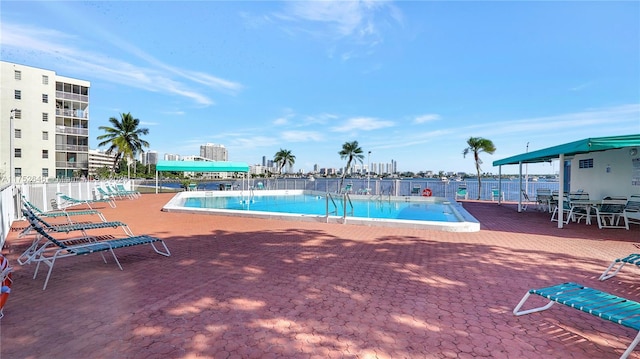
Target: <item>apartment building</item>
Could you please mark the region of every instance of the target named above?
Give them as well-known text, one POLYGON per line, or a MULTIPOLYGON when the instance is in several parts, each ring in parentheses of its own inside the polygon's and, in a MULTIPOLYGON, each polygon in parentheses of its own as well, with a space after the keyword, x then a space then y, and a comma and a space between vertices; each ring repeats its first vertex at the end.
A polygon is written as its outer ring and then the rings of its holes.
POLYGON ((89 169, 89 94, 90 82, 58 75, 53 71, 8 62, 0 61, 0 178, 9 179, 13 174, 15 181, 45 181, 50 178, 67 178, 87 176, 89 169))
POLYGON ((90 149, 88 153, 89 175, 91 176, 95 176, 98 169, 105 167, 112 171, 114 166, 115 154, 108 154, 103 150, 92 150, 90 149))
POLYGON ((215 161, 228 161, 228 152, 224 145, 214 144, 209 143, 200 146, 200 156, 207 159, 215 161))

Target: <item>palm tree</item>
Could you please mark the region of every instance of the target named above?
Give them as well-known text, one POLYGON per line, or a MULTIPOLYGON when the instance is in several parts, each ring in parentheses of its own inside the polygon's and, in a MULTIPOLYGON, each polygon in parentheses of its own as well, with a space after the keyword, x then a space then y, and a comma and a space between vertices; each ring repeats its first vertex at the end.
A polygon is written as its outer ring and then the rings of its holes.
POLYGON ((478 194, 477 199, 480 200, 481 188, 481 167, 482 161, 479 157, 479 152, 485 152, 489 154, 493 154, 496 149, 492 141, 481 137, 470 137, 467 141, 468 147, 463 150, 463 157, 464 157, 471 152, 473 153, 477 172, 478 184, 478 194))
POLYGON ((292 154, 291 150, 280 149, 274 156, 274 162, 278 163, 279 165, 279 173, 282 174, 282 170, 288 165, 292 166, 295 162, 295 155, 292 154))
POLYGON ((341 159, 347 159, 346 167, 342 175, 340 183, 340 188, 343 188, 343 183, 347 173, 348 173, 352 162, 354 159, 362 163, 363 163, 364 156, 362 148, 359 147, 358 141, 353 141, 351 142, 345 142, 342 147, 342 149, 339 153, 341 159))
POLYGON ((127 164, 139 152, 144 152, 142 147, 149 147, 149 143, 139 137, 142 135, 147 135, 150 131, 146 128, 139 128, 140 120, 134 117, 129 113, 120 113, 120 120, 114 117, 109 118, 109 121, 114 127, 100 126, 99 129, 105 131, 105 134, 98 136, 97 140, 104 140, 98 144, 98 147, 109 145, 109 147, 106 151, 107 154, 115 153, 113 171, 114 171, 120 159, 127 159, 127 164))

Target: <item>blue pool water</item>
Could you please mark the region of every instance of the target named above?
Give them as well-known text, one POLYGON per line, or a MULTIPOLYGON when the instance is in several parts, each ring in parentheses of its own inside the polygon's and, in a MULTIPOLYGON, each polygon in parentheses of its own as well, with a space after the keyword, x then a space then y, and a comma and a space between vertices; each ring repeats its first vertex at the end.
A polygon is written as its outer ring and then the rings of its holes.
MULTIPOLYGON (((246 197, 236 196, 186 197, 182 206, 190 208, 200 208, 232 210, 289 213, 324 216, 326 212, 326 197, 322 196, 303 194, 293 195, 256 196, 250 201, 246 197)), ((351 199, 353 209, 347 202, 347 216, 351 217, 426 221, 449 222, 459 222, 464 221, 456 214, 449 201, 434 199, 430 201, 400 201, 378 200, 367 200, 351 199)), ((344 212, 344 204, 341 197, 329 202, 329 214, 333 216, 342 216, 344 212)))

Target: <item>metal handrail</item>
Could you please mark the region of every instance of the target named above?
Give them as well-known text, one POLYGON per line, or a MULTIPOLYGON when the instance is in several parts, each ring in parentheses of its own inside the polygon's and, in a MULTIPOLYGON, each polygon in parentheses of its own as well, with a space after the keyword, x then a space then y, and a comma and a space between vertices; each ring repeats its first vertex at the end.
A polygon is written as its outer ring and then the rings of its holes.
POLYGON ((330 199, 334 206, 335 211, 331 212, 337 214, 338 210, 337 211, 337 206, 333 197, 330 193, 327 192, 326 195, 326 203, 325 207, 326 211, 326 221, 328 224, 329 212, 329 201, 330 199))
POLYGON ((353 215, 354 211, 353 203, 352 202, 350 197, 348 193, 345 193, 344 196, 345 197, 344 204, 344 215, 346 218, 346 209, 347 199, 351 209, 351 215, 353 215))

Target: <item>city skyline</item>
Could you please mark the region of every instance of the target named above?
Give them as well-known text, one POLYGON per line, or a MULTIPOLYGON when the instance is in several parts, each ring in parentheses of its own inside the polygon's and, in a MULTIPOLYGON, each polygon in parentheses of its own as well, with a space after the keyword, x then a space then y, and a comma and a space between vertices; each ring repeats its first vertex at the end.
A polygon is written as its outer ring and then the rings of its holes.
MULTIPOLYGON (((640 4, 636 2, 426 2, 363 1, 247 2, 204 1, 200 2, 25 2, 3 2, 0 25, 0 53, 4 61, 53 70, 59 75, 91 81, 90 148, 97 148, 98 127, 107 125, 110 117, 129 112, 151 131, 146 139, 158 153, 197 154, 202 143, 223 143, 229 151, 229 160, 256 164, 263 155, 271 157, 282 147, 296 154, 295 168, 308 172, 315 166, 339 168, 345 165, 338 153, 343 143, 357 140, 372 164, 397 160, 399 172, 441 171, 475 173, 473 158, 461 156, 469 136, 492 139, 497 149, 494 155, 481 154, 483 172, 498 173, 491 163, 499 159, 589 137, 640 133, 640 68, 640 4)), ((552 164, 529 165, 531 173, 554 173, 552 164)), ((506 166, 502 173, 517 173, 517 166, 506 166)))

